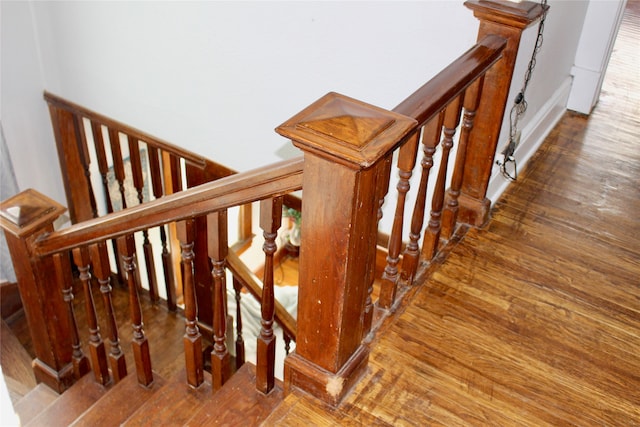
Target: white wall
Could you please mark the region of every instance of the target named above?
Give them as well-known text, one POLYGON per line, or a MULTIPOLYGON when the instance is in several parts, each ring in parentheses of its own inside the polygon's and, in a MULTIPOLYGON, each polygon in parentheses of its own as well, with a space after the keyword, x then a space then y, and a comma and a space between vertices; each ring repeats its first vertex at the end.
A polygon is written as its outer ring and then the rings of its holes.
POLYGON ((55 144, 51 130, 47 107, 42 98, 42 92, 45 87, 42 69, 37 29, 34 25, 31 3, 27 2, 1 1, 0 6, 0 119, 20 190, 33 188, 66 205, 55 144))
POLYGON ((35 4, 36 16, 45 63, 54 65, 46 70, 52 91, 243 171, 279 159, 276 152, 288 142, 273 132, 275 127, 328 91, 337 91, 390 109, 473 43, 478 25, 470 12, 458 2, 414 3, 376 2, 46 2, 35 4), (432 43, 448 33, 447 43, 432 43))
MULTIPOLYGON (((336 91, 390 109, 475 42, 478 25, 472 13, 458 1, 441 0, 416 2, 281 2, 269 1, 247 2, 65 2, 2 2, 2 120, 21 189, 32 186, 64 203, 64 199, 50 126, 41 92, 46 89, 242 171, 263 165, 296 151, 272 129, 328 91, 336 91)), ((522 128, 548 124, 547 114, 555 115, 566 106, 563 92, 570 81, 570 72, 588 1, 549 0, 551 8, 546 28, 545 43, 529 89, 529 111, 521 122, 522 128), (535 117, 543 109, 545 117, 535 117)), ((535 35, 535 27, 526 31, 514 81, 519 88, 535 35)), ((504 179, 495 177, 491 189, 499 195, 504 179)))
MULTIPOLYGON (((566 110, 567 101, 573 83, 571 72, 589 1, 585 0, 548 0, 550 8, 545 21, 542 47, 536 58, 536 64, 526 94, 528 109, 517 124, 522 136, 514 155, 520 172, 566 110)), ((538 31, 538 22, 525 30, 522 37, 514 75, 498 145, 497 159, 502 159, 500 154, 509 142, 509 114, 517 93, 523 88, 524 76, 534 48, 538 31)), ((494 203, 511 182, 501 176, 498 165, 494 165, 487 195, 494 203)))
POLYGON ((626 4, 626 0, 618 0, 616 1, 591 1, 588 7, 572 73, 574 80, 567 107, 572 110, 588 115, 598 101, 605 73, 626 4))

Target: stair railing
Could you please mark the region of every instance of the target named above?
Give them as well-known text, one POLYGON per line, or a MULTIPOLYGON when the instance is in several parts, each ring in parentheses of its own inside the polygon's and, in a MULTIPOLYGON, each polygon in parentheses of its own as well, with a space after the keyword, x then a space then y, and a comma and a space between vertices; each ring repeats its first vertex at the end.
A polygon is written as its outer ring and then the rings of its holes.
MULTIPOLYGON (((101 217, 82 222, 54 232, 52 223, 65 209, 31 189, 2 203, 2 224, 7 232, 13 260, 21 273, 19 281, 36 349, 36 366, 42 366, 40 379, 61 392, 74 381, 74 366, 87 366, 84 354, 76 354, 75 350, 81 351, 71 326, 75 323, 72 308, 64 301, 74 298, 68 293, 69 283, 60 284, 46 279, 47 271, 69 280, 70 275, 68 263, 52 261, 72 251, 85 294, 87 316, 89 320, 89 360, 97 381, 105 385, 110 381, 109 366, 115 380, 126 374, 126 367, 119 366, 121 353, 116 331, 109 327, 110 349, 108 358, 101 335, 92 293, 92 273, 98 278, 108 314, 107 325, 115 325, 114 313, 110 308, 110 292, 109 275, 105 273, 106 241, 116 239, 130 296, 130 316, 134 332, 132 343, 137 376, 140 384, 150 386, 153 381, 149 345, 144 330, 136 277, 136 265, 132 233, 177 221, 182 248, 184 279, 186 330, 184 340, 188 381, 193 386, 201 385, 203 376, 202 339, 198 326, 198 306, 194 297, 195 283, 193 279, 193 235, 195 219, 206 215, 209 227, 208 244, 214 285, 213 300, 213 317, 210 322, 213 326, 212 378, 214 390, 220 388, 232 373, 229 351, 226 347, 227 326, 225 268, 228 248, 225 217, 227 209, 260 200, 281 200, 283 195, 301 188, 302 159, 294 159, 250 172, 234 175, 101 217), (36 305, 29 300, 30 292, 35 292, 36 305), (46 319, 61 319, 61 322, 51 322, 46 319), (75 357, 85 361, 75 363, 75 357), (32 281, 24 280, 32 274, 32 281)), ((274 319, 273 291, 262 292, 263 304, 272 308, 262 316, 266 337, 274 319)), ((274 214, 274 224, 282 214, 272 210, 262 218, 274 214)), ((267 354, 268 365, 274 363, 272 351, 267 354)))
MULTIPOLYGON (((54 255, 71 249, 82 275, 87 261, 83 249, 116 238, 130 290, 135 345, 139 349, 136 361, 139 382, 148 384, 148 349, 137 304, 132 233, 174 221, 192 222, 205 217, 213 234, 206 234, 208 255, 212 266, 214 313, 212 326, 215 344, 211 359, 221 383, 229 376, 230 364, 225 342, 224 267, 228 249, 225 217, 228 208, 263 199, 264 212, 276 212, 284 194, 304 187, 297 335, 296 351, 285 360, 285 389, 301 388, 335 406, 366 371, 374 306, 371 297, 380 208, 388 188, 393 152, 398 150, 399 168, 398 201, 378 307, 391 307, 401 276, 410 284, 420 273, 418 267, 433 258, 442 237, 450 237, 459 222, 477 224, 487 219, 486 188, 493 156, 498 136, 495 128, 499 128, 521 32, 540 15, 540 6, 527 2, 508 7, 492 1, 471 0, 466 3, 481 20, 480 42, 435 78, 390 112, 332 92, 320 99, 276 129, 304 152, 304 160, 291 161, 210 182, 97 219, 90 219, 60 231, 52 231, 51 221, 62 209, 36 194, 27 194, 3 204, 3 227, 13 236, 10 248, 15 263, 28 273, 20 276, 36 288, 35 308, 43 312, 33 318, 43 320, 69 312, 62 298, 62 287, 42 285, 54 255), (443 162, 438 170, 429 223, 421 249, 417 248, 425 202, 419 196, 412 222, 411 237, 399 272, 405 199, 420 140, 424 147, 421 180, 428 178, 432 153, 441 144, 443 162), (463 125, 449 191, 445 196, 448 162, 461 116, 463 125)), ((51 364, 38 356, 36 363, 53 383, 64 384, 73 368, 72 355, 76 342, 69 330, 72 320, 49 326, 41 334, 47 342, 45 350, 55 352, 51 364), (64 335, 62 342, 51 338, 64 335)), ((259 343, 269 355, 274 302, 263 300, 263 320, 259 343)), ((266 239, 267 264, 273 254, 272 235, 279 219, 265 213, 261 222, 266 239)), ((184 309, 188 313, 184 347, 199 344, 192 309, 184 309)), ((182 227, 184 265, 189 265, 193 224, 182 227)), ((102 354, 98 333, 90 339, 98 355, 102 354)), ((269 299, 272 281, 266 277, 262 295, 269 299)), ((91 363, 97 379, 103 370, 101 363, 91 363)), ((193 377, 198 382, 199 361, 195 357, 193 377)), ((269 385, 269 367, 263 383, 269 385)))

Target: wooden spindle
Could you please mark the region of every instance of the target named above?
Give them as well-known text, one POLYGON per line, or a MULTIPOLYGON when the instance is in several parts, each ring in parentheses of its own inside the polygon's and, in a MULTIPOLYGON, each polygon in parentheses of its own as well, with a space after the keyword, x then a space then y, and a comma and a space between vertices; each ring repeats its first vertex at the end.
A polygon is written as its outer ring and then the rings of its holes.
POLYGON ((194 219, 177 222, 177 232, 180 243, 181 249, 183 276, 184 311, 185 319, 185 334, 183 340, 184 345, 187 380, 190 385, 197 388, 203 382, 204 378, 202 343, 202 338, 197 324, 198 320, 198 309, 196 300, 196 296, 194 276, 194 266, 193 262, 195 255, 193 251, 194 245, 194 219))
POLYGON ((97 319, 96 311, 91 287, 90 260, 87 248, 77 248, 73 250, 73 258, 79 272, 79 277, 83 286, 85 297, 85 307, 89 331, 89 350, 92 367, 96 381, 105 386, 110 380, 104 343, 101 337, 97 319))
POLYGON ((62 284, 63 288, 62 291, 64 300, 66 304, 67 308, 69 323, 69 329, 71 334, 72 354, 72 360, 75 377, 79 379, 91 370, 88 358, 83 352, 79 334, 73 303, 74 297, 72 284, 73 282, 70 269, 65 264, 69 263, 68 253, 58 253, 53 256, 53 260, 58 283, 62 284))
POLYGON ((242 317, 241 302, 242 287, 243 289, 242 283, 233 276, 233 283, 235 295, 236 307, 236 338, 235 342, 236 358, 236 370, 240 368, 245 362, 245 348, 244 341, 242 333, 242 317))
MULTIPOLYGON (((137 192, 137 196, 139 204, 144 204, 144 188, 145 184, 143 174, 139 142, 137 138, 127 135, 128 141, 133 182, 137 192)), ((149 289, 149 296, 152 302, 158 301, 158 288, 154 258, 153 249, 149 239, 149 234, 147 229, 142 231, 143 237, 143 251, 149 289)))
MULTIPOLYGON (((376 240, 369 243, 369 247, 370 253, 368 257, 371 264, 367 269, 368 276, 366 280, 369 284, 365 303, 363 324, 364 322, 364 332, 366 336, 371 330, 374 313, 373 293, 374 289, 374 284, 376 277, 376 266, 378 246, 378 236, 376 232, 376 236, 370 236, 376 240)), ((376 222, 376 230, 379 230, 378 225, 383 216, 383 207, 386 196, 388 192, 390 175, 394 156, 390 155, 377 166, 379 170, 376 175, 376 188, 377 192, 376 197, 378 201, 378 206, 376 222)))
POLYGON ((212 387, 214 391, 219 390, 231 376, 231 359, 226 346, 226 321, 227 317, 226 302, 226 285, 225 266, 228 249, 227 222, 227 210, 207 214, 208 240, 208 251, 212 263, 213 293, 212 297, 213 311, 213 333, 214 343, 211 355, 212 373, 212 387))
POLYGON ((441 217, 443 207, 449 157, 450 152, 453 145, 453 139, 460 120, 460 116, 462 105, 462 94, 449 104, 445 110, 443 126, 442 155, 435 187, 432 200, 432 208, 428 227, 425 232, 423 243, 422 254, 423 258, 430 261, 435 255, 437 251, 441 232, 441 217))
POLYGON ((109 168, 107 160, 102 129, 102 124, 92 121, 91 124, 94 146, 96 157, 105 195, 106 211, 109 213, 113 212, 113 208, 109 189, 108 174, 109 168))
POLYGON ((446 239, 450 238, 454 231, 457 220, 458 210, 459 205, 458 200, 462 183, 466 159, 468 140, 474 125, 474 121, 477 109, 480 101, 482 88, 484 81, 484 76, 474 82, 465 92, 463 105, 464 109, 461 131, 459 140, 454 169, 449 190, 447 191, 446 202, 442 218, 442 234, 446 239))
MULTIPOLYGON (((177 307, 175 280, 171 255, 168 249, 167 236, 165 226, 159 226, 159 230, 162 249, 161 254, 165 285, 167 302, 168 310, 175 311, 177 307)), ((162 170, 160 164, 160 154, 157 148, 148 145, 148 154, 149 166, 154 197, 157 199, 164 196, 163 185, 162 170)))
POLYGON ((388 308, 394 303, 398 282, 399 275, 397 266, 399 262, 402 243, 403 226, 406 195, 410 188, 409 181, 412 175, 412 171, 415 166, 419 136, 417 131, 400 149, 398 161, 399 177, 400 179, 397 185, 398 195, 392 230, 389 240, 387 263, 382 276, 380 295, 378 302, 379 307, 388 308))
POLYGON ((285 355, 289 355, 291 347, 291 343, 292 339, 287 333, 283 331, 283 335, 285 351, 285 355))
POLYGON ((137 268, 135 264, 135 244, 133 235, 127 235, 118 239, 121 250, 124 270, 126 274, 127 285, 129 290, 129 296, 130 314, 133 330, 132 346, 138 382, 145 387, 152 385, 153 379, 151 360, 149 350, 149 343, 144 333, 143 324, 142 313, 140 305, 135 273, 137 268))
POLYGON ((88 187, 89 200, 93 218, 98 217, 97 205, 96 202, 95 195, 91 181, 90 163, 90 159, 86 137, 84 122, 82 116, 74 113, 73 119, 76 137, 78 145, 79 153, 83 168, 83 170, 86 180, 84 181, 88 187))
POLYGON ((113 165, 113 169, 115 178, 118 183, 122 206, 121 209, 126 209, 127 205, 125 187, 125 171, 120 142, 120 132, 116 129, 110 128, 108 129, 113 165))
POLYGON ((175 156, 170 156, 170 167, 171 181, 173 189, 173 193, 182 191, 183 187, 183 183, 182 168, 180 158, 175 156))
POLYGON ((409 237, 409 242, 403 256, 402 273, 403 279, 409 284, 411 284, 418 267, 418 262, 420 255, 419 244, 418 244, 424 223, 425 211, 429 178, 431 169, 433 165, 433 156, 440 139, 444 115, 444 111, 432 119, 424 126, 422 138, 423 150, 423 158, 421 162, 422 173, 416 198, 416 203, 413 211, 409 237))
POLYGON ((263 231, 264 240, 263 249, 265 256, 262 296, 261 315, 261 328, 257 343, 256 382, 256 389, 266 394, 272 389, 275 383, 274 369, 275 363, 275 346, 276 342, 273 330, 275 304, 274 299, 273 258, 277 248, 276 242, 277 232, 281 225, 282 211, 282 197, 261 200, 260 213, 260 226, 263 231))
POLYGON ((127 376, 127 371, 125 357, 120 345, 119 335, 112 297, 111 275, 109 257, 106 242, 100 242, 90 246, 90 254, 94 272, 99 284, 106 316, 107 331, 110 344, 109 349, 108 360, 114 382, 117 383, 127 376))
MULTIPOLYGON (((99 172, 101 176, 105 196, 106 212, 111 214, 113 211, 113 207, 108 178, 109 167, 106 154, 102 129, 102 125, 98 122, 92 121, 91 124, 94 145, 98 166, 99 172)), ((117 272, 118 280, 122 283, 124 279, 121 263, 117 262, 117 272)), ((112 247, 113 251, 116 256, 116 259, 120 259, 115 240, 112 240, 112 247)))

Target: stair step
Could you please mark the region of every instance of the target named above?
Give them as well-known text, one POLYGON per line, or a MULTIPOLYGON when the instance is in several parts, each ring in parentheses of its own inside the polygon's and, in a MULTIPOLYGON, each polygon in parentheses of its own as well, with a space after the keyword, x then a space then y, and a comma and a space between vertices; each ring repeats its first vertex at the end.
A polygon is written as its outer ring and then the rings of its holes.
POLYGON ((0 363, 4 377, 10 377, 13 381, 7 381, 10 394, 20 396, 21 392, 23 397, 32 389, 37 385, 31 364, 33 359, 27 352, 4 319, 0 319, 0 343, 2 343, 2 351, 0 351, 0 363), (18 389, 14 389, 14 385, 18 385, 18 389))
POLYGON ((19 417, 21 421, 21 425, 25 425, 36 417, 59 397, 59 394, 44 384, 42 383, 37 385, 15 404, 14 408, 15 412, 19 417))
POLYGON ((283 386, 281 381, 277 380, 274 388, 267 396, 255 390, 256 379, 255 365, 246 362, 231 378, 220 391, 215 394, 185 425, 194 427, 219 425, 236 425, 251 426, 258 425, 283 401, 283 386))
POLYGON ((186 370, 182 371, 175 375, 126 421, 124 425, 129 427, 133 426, 166 425, 170 421, 171 425, 182 425, 212 397, 211 376, 206 370, 204 381, 197 389, 187 385, 186 370))
POLYGON ((40 414, 33 418, 28 424, 23 420, 23 425, 31 426, 66 427, 102 397, 109 390, 95 381, 93 375, 89 374, 84 376, 63 393, 53 402, 47 407, 42 410, 40 414))
POLYGON ((163 387, 166 382, 161 376, 154 372, 154 381, 150 387, 146 388, 138 384, 135 373, 130 374, 117 384, 112 387, 93 405, 86 410, 75 422, 69 425, 76 426, 87 426, 91 427, 120 425, 130 417, 134 412, 154 395, 159 390, 163 387))

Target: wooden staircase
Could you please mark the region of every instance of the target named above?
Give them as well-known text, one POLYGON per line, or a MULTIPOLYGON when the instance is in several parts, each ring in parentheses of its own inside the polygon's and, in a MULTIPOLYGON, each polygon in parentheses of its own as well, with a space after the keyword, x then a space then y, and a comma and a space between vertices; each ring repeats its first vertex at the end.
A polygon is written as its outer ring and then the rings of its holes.
POLYGON ((184 370, 167 379, 155 373, 152 385, 146 388, 139 385, 135 375, 129 375, 118 384, 105 387, 95 382, 91 375, 86 375, 60 396, 44 384, 40 384, 17 403, 15 408, 23 426, 46 426, 50 427, 83 426, 109 426, 118 425, 131 426, 154 425, 189 426, 218 425, 232 425, 242 421, 243 425, 259 425, 283 400, 283 384, 278 380, 275 388, 266 396, 255 390, 255 366, 246 362, 221 390, 212 395, 210 374, 206 373, 204 383, 198 388, 189 387, 184 370), (230 408, 223 412, 219 408, 230 408))

